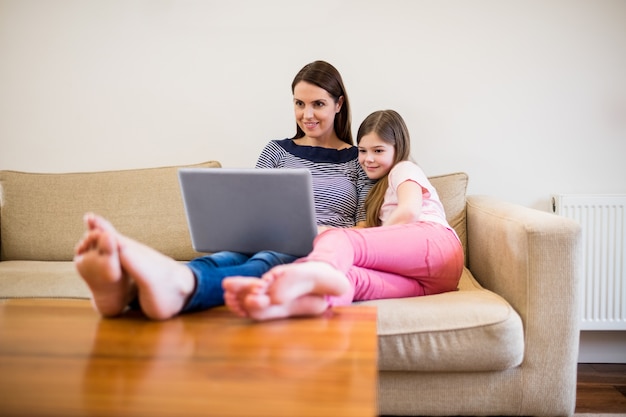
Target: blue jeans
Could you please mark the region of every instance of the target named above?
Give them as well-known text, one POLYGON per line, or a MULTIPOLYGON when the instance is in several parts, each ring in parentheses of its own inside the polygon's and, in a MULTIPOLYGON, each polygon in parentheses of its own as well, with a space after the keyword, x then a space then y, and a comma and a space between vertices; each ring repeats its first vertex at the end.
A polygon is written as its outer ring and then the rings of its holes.
POLYGON ((224 292, 222 288, 222 282, 226 277, 235 276, 260 277, 274 266, 291 263, 295 261, 298 257, 271 251, 263 251, 250 256, 238 253, 223 251, 191 260, 187 265, 192 271, 196 280, 196 288, 181 312, 188 312, 202 310, 217 306, 224 305, 224 292))

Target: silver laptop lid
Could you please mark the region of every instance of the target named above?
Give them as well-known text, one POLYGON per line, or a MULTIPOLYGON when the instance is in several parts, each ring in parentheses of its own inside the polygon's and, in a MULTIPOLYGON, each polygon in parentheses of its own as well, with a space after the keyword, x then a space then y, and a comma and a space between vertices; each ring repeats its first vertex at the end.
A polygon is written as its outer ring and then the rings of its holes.
POLYGON ((179 179, 193 247, 196 251, 209 253, 221 251, 231 251, 248 254, 268 250, 305 257, 311 250, 313 240, 317 233, 311 175, 307 169, 252 169, 204 168, 181 168, 179 172, 179 179))

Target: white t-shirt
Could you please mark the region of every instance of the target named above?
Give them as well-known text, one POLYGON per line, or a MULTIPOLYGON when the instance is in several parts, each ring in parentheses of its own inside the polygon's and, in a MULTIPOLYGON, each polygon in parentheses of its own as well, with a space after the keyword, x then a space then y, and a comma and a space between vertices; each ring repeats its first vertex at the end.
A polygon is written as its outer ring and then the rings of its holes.
POLYGON ((406 181, 412 181, 421 186, 423 202, 420 215, 418 221, 425 221, 439 223, 452 230, 446 219, 444 209, 436 190, 420 167, 410 161, 402 161, 395 165, 391 170, 388 176, 389 185, 384 197, 384 201, 380 213, 380 220, 384 223, 389 217, 391 213, 398 205, 398 197, 397 192, 399 185, 406 181))

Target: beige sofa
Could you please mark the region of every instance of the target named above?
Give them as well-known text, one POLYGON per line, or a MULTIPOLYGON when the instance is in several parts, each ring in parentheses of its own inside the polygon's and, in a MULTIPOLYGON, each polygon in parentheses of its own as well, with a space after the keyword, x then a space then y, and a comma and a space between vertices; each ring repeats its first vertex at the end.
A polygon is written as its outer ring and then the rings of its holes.
MULTIPOLYGON (((578 348, 578 304, 577 283, 580 276, 580 229, 576 223, 561 217, 482 196, 465 196, 467 177, 463 172, 430 178, 441 195, 449 220, 465 244, 468 268, 464 272, 458 291, 425 297, 368 301, 378 309, 379 357, 379 412, 385 415, 571 415, 575 406, 576 364, 578 348)), ((83 233, 82 214, 87 211, 95 211, 111 219, 119 230, 179 260, 188 260, 198 255, 191 247, 178 186, 177 167, 89 173, 43 174, 0 171, 0 298, 35 297, 89 298, 88 290, 75 271, 71 262, 74 245, 83 233)), ((220 167, 216 161, 195 166, 220 167)))

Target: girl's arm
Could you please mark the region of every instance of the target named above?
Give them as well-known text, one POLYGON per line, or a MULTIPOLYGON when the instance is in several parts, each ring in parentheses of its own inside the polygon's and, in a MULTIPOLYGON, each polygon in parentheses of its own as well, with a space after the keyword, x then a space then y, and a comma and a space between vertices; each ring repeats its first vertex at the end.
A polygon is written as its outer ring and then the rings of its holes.
POLYGON ((403 224, 415 222, 419 219, 423 201, 422 192, 422 188, 418 183, 408 180, 400 184, 397 189, 398 203, 397 207, 392 211, 388 219, 383 224, 383 226, 387 226, 397 224, 403 224))

